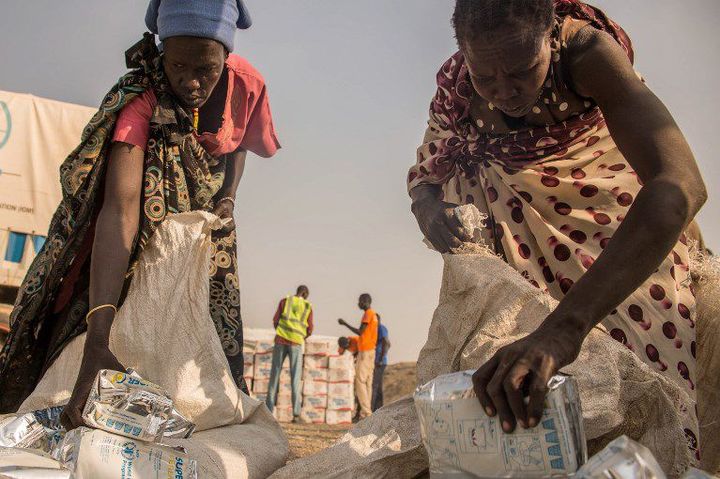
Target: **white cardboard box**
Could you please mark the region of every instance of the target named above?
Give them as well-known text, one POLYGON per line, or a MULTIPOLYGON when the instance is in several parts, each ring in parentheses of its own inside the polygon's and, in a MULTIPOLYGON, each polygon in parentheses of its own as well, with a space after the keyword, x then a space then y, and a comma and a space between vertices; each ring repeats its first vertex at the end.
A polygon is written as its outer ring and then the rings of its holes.
POLYGON ((253 374, 255 379, 265 380, 269 380, 270 377, 271 367, 270 365, 263 365, 256 362, 253 369, 253 374))
POLYGON ((321 408, 323 409, 327 408, 328 400, 328 396, 320 396, 304 395, 303 400, 303 407, 317 408, 321 408))
MULTIPOLYGON (((290 382, 281 382, 279 385, 278 390, 278 394, 282 394, 284 393, 291 394, 292 390, 292 386, 290 382)), ((301 381, 300 389, 301 394, 303 390, 302 386, 304 384, 303 383, 301 381)))
POLYGON ((292 422, 293 418, 293 414, 292 407, 281 407, 276 405, 273 412, 274 415, 279 422, 292 422))
POLYGON ((281 407, 292 407, 292 397, 291 393, 286 392, 282 392, 280 393, 279 393, 276 399, 276 406, 281 407))
POLYGON ((329 369, 324 369, 314 368, 316 369, 304 368, 303 371, 303 379, 312 381, 315 380, 324 381, 328 381, 328 375, 329 369))
POLYGON ((254 364, 254 352, 243 351, 243 359, 245 364, 254 364))
POLYGON ((355 363, 353 355, 346 351, 343 355, 336 355, 330 356, 329 361, 329 368, 334 369, 350 369, 354 370, 354 363, 355 363))
POLYGON ((334 382, 338 383, 343 382, 353 382, 355 374, 354 373, 354 369, 339 369, 331 368, 326 371, 328 371, 327 378, 328 382, 334 382))
POLYGON ((304 407, 301 409, 300 420, 305 423, 309 423, 320 424, 325 422, 326 410, 321 408, 304 407))
POLYGON ((257 378, 253 380, 253 391, 254 393, 267 394, 268 390, 269 382, 269 380, 265 379, 257 379, 257 378))
POLYGON ((305 381, 303 384, 303 395, 314 396, 322 396, 327 395, 328 383, 323 381, 305 381))
POLYGON ((353 397, 354 391, 353 383, 345 382, 341 383, 328 383, 328 396, 353 397))
POLYGON ((326 423, 330 425, 347 424, 352 424, 352 411, 347 411, 329 410, 329 408, 326 412, 326 423))
POLYGON ((308 355, 304 355, 304 369, 327 369, 329 364, 328 360, 329 360, 328 356, 308 355))
POLYGON ((328 356, 332 354, 337 354, 338 348, 338 337, 322 336, 312 336, 305 341, 305 355, 321 355, 328 356))
POLYGON ((345 411, 348 410, 353 410, 355 405, 355 398, 352 396, 327 396, 327 408, 329 409, 345 411))

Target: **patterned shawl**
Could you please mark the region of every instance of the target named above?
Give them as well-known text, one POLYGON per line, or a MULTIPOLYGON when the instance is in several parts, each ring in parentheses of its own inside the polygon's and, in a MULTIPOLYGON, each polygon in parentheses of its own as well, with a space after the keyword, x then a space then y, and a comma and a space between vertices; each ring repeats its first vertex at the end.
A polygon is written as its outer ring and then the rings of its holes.
MULTIPOLYGON (((417 162, 408 173, 408 189, 423 184, 442 185, 445 201, 456 204, 473 204, 490 218, 482 239, 503 253, 507 262, 532 284, 560 301, 603 251, 624 219, 642 186, 640 180, 611 137, 601 111, 593 101, 576 95, 564 82, 562 64, 567 53, 559 25, 573 23, 564 17, 580 20, 612 35, 632 58, 632 48, 627 35, 601 12, 576 0, 555 0, 557 21, 551 37, 552 60, 540 97, 526 118, 527 125, 512 131, 497 108, 482 98, 476 98, 462 54, 458 52, 445 63, 437 75, 438 90, 430 106, 429 127, 423 144, 418 148, 417 162), (544 124, 544 118, 555 119, 544 124)), ((612 337, 633 351, 650 367, 675 384, 694 401, 695 393, 696 336, 694 319, 695 301, 690 284, 687 241, 684 234, 656 272, 600 323, 612 337)), ((692 454, 697 457, 697 419, 690 410, 682 431, 675 431, 679 441, 687 440, 692 454)))
MULTIPOLYGON (((102 203, 103 184, 112 142, 112 135, 119 111, 134 98, 149 88, 155 89, 158 100, 151 122, 144 168, 144 183, 140 229, 132 249, 131 265, 135 263, 151 235, 167 214, 196 210, 212 210, 214 196, 224 182, 225 157, 214 158, 207 153, 192 134, 192 121, 171 94, 161 63, 161 56, 151 34, 147 35, 126 53, 127 66, 135 69, 124 75, 105 97, 100 107, 83 131, 80 145, 69 155, 60 168, 62 200, 53 217, 45 245, 34 260, 21 287, 10 319, 11 333, 0 355, 0 412, 14 410, 33 389, 44 369, 59 353, 67 342, 85 330, 84 316, 87 311, 87 290, 84 301, 79 300, 60 331, 51 338, 53 308, 61 283, 70 270, 74 260, 84 254, 81 250, 87 236, 94 228, 94 222, 102 203)), ((132 275, 132 265, 127 273, 126 288, 132 275)))

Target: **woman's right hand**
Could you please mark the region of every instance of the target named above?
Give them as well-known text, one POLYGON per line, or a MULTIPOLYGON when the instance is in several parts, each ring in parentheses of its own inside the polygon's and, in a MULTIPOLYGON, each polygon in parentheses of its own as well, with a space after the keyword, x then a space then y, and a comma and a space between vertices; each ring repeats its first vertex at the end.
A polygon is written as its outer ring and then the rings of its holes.
POLYGON ((439 198, 436 192, 431 190, 413 195, 412 211, 415 216, 421 231, 434 248, 441 253, 446 253, 466 242, 471 240, 469 233, 464 229, 454 213, 454 209, 457 205, 446 202, 439 198))
POLYGON ((83 358, 78 376, 70 399, 61 416, 61 423, 68 431, 83 425, 82 413, 89 394, 98 372, 103 369, 108 369, 122 372, 126 370, 106 345, 100 345, 100 346, 92 344, 88 340, 84 349, 83 358))

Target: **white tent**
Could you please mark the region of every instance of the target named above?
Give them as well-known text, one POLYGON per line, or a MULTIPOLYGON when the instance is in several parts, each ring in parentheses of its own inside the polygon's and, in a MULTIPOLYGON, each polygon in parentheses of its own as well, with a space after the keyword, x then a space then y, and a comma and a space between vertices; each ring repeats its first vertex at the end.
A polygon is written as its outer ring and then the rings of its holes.
POLYGON ((81 132, 95 112, 93 108, 36 97, 31 95, 0 91, 0 285, 18 286, 36 253, 42 246, 52 216, 61 199, 59 180, 59 166, 73 149, 79 144, 81 132))

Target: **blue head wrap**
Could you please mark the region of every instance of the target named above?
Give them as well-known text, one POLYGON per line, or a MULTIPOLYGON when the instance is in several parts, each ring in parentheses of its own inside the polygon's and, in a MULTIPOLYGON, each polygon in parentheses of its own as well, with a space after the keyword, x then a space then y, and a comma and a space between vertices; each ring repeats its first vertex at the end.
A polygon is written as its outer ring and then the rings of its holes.
POLYGON ((152 33, 158 34, 161 41, 167 38, 175 36, 189 36, 213 39, 223 44, 229 52, 233 50, 235 29, 248 29, 252 23, 248 10, 242 0, 151 0, 145 18, 146 25, 152 33))

